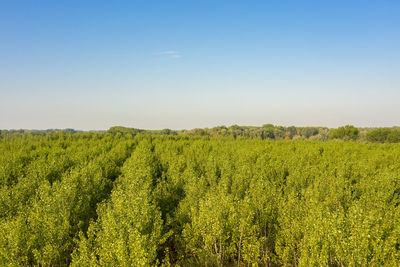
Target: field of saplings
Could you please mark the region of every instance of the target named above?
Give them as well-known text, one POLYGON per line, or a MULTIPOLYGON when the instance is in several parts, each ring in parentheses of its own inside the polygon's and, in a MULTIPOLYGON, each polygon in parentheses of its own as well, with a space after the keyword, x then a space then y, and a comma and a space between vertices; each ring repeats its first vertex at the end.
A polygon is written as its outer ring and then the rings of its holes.
POLYGON ((226 136, 135 135, 105 132, 82 133, 51 132, 43 134, 29 134, 11 135, 0 138, 0 266, 261 266, 398 266, 400 258, 400 143, 364 143, 352 141, 277 140, 226 136))

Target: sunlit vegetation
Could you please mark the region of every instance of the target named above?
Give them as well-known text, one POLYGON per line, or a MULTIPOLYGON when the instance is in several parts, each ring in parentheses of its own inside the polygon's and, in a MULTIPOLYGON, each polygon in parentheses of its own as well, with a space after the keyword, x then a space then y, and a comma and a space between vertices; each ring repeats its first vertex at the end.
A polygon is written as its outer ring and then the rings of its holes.
MULTIPOLYGON (((382 128, 357 128, 351 125, 347 125, 342 127, 337 128, 315 127, 275 126, 271 124, 265 124, 259 127, 253 126, 243 126, 233 125, 229 127, 223 126, 219 126, 211 128, 197 128, 189 130, 173 130, 169 129, 157 130, 146 130, 134 128, 130 128, 119 126, 111 127, 107 132, 113 134, 117 134, 135 136, 139 134, 144 135, 201 136, 218 137, 226 137, 231 136, 235 138, 242 137, 257 139, 282 140, 312 140, 325 141, 335 139, 335 140, 368 142, 389 143, 396 143, 400 142, 400 127, 382 128)), ((21 129, 19 130, 0 130, 0 137, 26 135, 24 134, 39 135, 44 135, 48 133, 54 133, 58 132, 69 133, 82 133, 84 132, 71 129, 26 130, 21 129)), ((90 131, 93 132, 101 133, 105 131, 90 131)))
POLYGON ((265 125, 261 127, 220 127, 216 129, 195 129, 196 133, 167 130, 151 132, 120 127, 104 132, 79 133, 74 131, 26 132, 2 131, 0 141, 0 266, 7 266, 234 266, 397 266, 400 261, 400 144, 379 143, 396 141, 397 129, 366 131, 349 126, 335 132, 329 129, 309 127, 295 128, 265 125))

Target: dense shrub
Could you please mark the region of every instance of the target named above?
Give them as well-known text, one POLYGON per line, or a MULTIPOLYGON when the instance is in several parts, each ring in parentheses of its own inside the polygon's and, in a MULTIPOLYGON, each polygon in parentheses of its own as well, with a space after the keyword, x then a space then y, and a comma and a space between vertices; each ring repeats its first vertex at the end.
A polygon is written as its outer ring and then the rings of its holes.
POLYGON ((359 134, 359 130, 355 127, 351 125, 345 125, 347 126, 340 127, 331 131, 330 136, 331 139, 336 139, 351 140, 355 140, 357 139, 359 134))
MULTIPOLYGON (((214 137, 160 135, 123 133, 74 133, 59 132, 35 135, 20 133, 0 139, 0 266, 149 266, 153 265, 202 266, 397 266, 400 258, 400 144, 365 144, 358 142, 284 141, 274 141, 240 136, 214 137)), ((356 128, 343 126, 344 137, 354 138, 356 128)), ((396 140, 396 135, 389 132, 384 140, 396 140)))
POLYGON ((382 143, 387 142, 392 143, 396 143, 400 142, 400 129, 384 128, 379 128, 371 131, 367 133, 366 137, 367 141, 372 142, 377 142, 382 143))

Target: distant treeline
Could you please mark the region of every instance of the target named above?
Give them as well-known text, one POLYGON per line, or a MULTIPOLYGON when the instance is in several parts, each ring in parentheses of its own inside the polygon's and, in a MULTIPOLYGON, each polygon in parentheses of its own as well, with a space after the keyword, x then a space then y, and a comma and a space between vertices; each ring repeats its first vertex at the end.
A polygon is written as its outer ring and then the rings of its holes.
MULTIPOLYGON (((196 128, 189 130, 173 130, 169 129, 157 130, 147 130, 135 128, 131 128, 119 126, 112 127, 106 132, 114 134, 126 134, 134 136, 138 134, 159 135, 201 136, 206 136, 215 137, 220 136, 227 137, 231 136, 235 138, 239 137, 254 138, 277 140, 317 140, 321 141, 334 140, 355 141, 385 143, 396 143, 400 142, 400 127, 382 128, 359 128, 349 125, 336 128, 318 127, 312 127, 278 126, 271 124, 265 124, 260 127, 254 126, 245 126, 233 125, 228 127, 224 126, 219 126, 211 128, 196 128)), ((74 133, 79 133, 84 132, 71 129, 58 129, 36 130, 22 130, 0 130, 0 137, 11 135, 31 134, 36 135, 41 135, 53 132, 74 133)))
POLYGON ((0 134, 3 133, 3 135, 8 134, 45 134, 54 132, 73 133, 80 133, 84 132, 84 131, 72 129, 73 128, 66 128, 64 129, 47 129, 43 130, 27 129, 20 129, 4 130, 0 130, 0 134))

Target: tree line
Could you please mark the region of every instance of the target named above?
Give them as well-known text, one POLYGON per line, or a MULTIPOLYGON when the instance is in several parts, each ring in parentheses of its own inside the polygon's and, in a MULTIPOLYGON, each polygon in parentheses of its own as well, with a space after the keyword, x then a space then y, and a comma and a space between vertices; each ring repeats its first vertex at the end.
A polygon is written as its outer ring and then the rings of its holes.
MULTIPOLYGON (((154 135, 205 136, 216 137, 221 136, 226 137, 231 136, 235 138, 239 137, 254 138, 277 140, 313 140, 324 141, 333 140, 354 141, 384 143, 396 143, 400 142, 400 127, 370 128, 359 128, 349 125, 336 128, 318 127, 299 127, 291 126, 287 127, 281 126, 275 126, 271 124, 265 124, 261 127, 251 126, 243 126, 233 125, 229 127, 223 126, 219 126, 211 128, 197 128, 189 130, 173 130, 169 129, 155 130, 148 130, 118 126, 112 127, 107 131, 107 133, 129 135, 134 136, 139 134, 144 135, 154 135)), ((26 130, 0 130, 0 137, 31 134, 34 135, 44 135, 48 133, 62 132, 65 133, 82 133, 84 132, 71 129, 26 130)), ((100 133, 105 131, 90 131, 100 133)))

